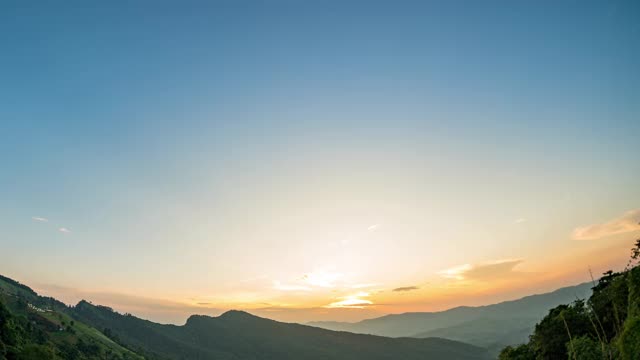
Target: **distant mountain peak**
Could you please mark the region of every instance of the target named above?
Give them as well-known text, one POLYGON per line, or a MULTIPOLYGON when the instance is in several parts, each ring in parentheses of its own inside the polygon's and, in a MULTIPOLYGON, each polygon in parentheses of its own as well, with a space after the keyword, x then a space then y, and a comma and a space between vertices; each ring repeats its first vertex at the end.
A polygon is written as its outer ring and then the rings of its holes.
POLYGON ((91 303, 84 299, 81 300, 77 303, 76 307, 89 306, 87 305, 92 306, 94 306, 91 303))
POLYGON ((245 318, 248 317, 256 318, 258 316, 255 316, 245 311, 239 310, 229 310, 218 316, 221 318, 237 317, 241 317, 245 318))
POLYGON ((272 320, 259 317, 242 310, 229 310, 219 316, 218 319, 222 320, 231 321, 240 321, 244 322, 249 321, 272 321, 272 320))
POLYGON ((238 310, 230 310, 225 312, 217 317, 214 317, 206 315, 191 315, 187 320, 186 324, 193 324, 199 322, 203 322, 220 320, 227 321, 240 321, 257 320, 262 318, 256 316, 244 311, 238 310))

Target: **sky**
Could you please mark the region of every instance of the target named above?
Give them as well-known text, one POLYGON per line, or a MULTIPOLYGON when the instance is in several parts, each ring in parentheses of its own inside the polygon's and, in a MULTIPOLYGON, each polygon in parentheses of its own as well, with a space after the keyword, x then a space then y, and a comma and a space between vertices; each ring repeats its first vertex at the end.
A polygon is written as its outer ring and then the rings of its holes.
POLYGON ((285 321, 339 320, 354 321, 389 313, 444 310, 453 306, 488 304, 591 280, 589 274, 625 267, 633 240, 640 236, 640 142, 640 5, 631 1, 271 1, 2 2, 0 13, 0 272, 71 304, 83 298, 156 321, 181 324, 192 313, 215 315, 231 308, 285 321))

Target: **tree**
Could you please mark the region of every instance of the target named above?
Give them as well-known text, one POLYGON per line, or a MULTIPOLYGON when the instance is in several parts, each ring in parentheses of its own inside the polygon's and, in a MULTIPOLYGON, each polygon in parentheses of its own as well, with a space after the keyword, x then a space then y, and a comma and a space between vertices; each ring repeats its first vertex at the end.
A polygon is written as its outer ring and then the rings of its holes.
POLYGON ((2 341, 0 338, 0 360, 5 360, 6 358, 5 356, 7 352, 6 346, 2 341))
POLYGON ((14 346, 18 344, 21 340, 21 330, 16 324, 14 318, 1 300, 0 302, 0 340, 7 346, 14 346))
POLYGON ((61 356, 66 360, 74 360, 79 359, 81 355, 77 348, 72 344, 66 341, 65 340, 58 348, 61 356))
POLYGON ((522 344, 516 347, 508 346, 503 349, 499 355, 499 360, 535 360, 536 358, 535 354, 532 348, 527 344, 522 344))
POLYGON ((625 327, 618 341, 618 347, 620 351, 621 359, 626 360, 637 360, 640 356, 640 316, 628 319, 625 323, 625 327))
POLYGON ((89 356, 91 358, 96 357, 100 355, 101 350, 100 346, 93 342, 88 342, 90 343, 85 342, 83 339, 79 339, 77 343, 76 342, 76 347, 78 351, 85 355, 89 356))
POLYGON ((609 359, 608 354, 610 350, 608 345, 605 346, 594 339, 588 336, 581 336, 570 341, 567 345, 568 359, 573 360, 573 359, 586 360, 598 360, 609 359))
POLYGON ((599 330, 604 333, 603 337, 609 340, 613 338, 621 332, 624 320, 627 316, 629 290, 626 279, 628 272, 620 273, 614 273, 608 270, 599 281, 597 286, 593 288, 594 292, 588 301, 589 306, 598 324, 599 330))
POLYGON ((593 336, 593 329, 584 301, 578 300, 570 305, 561 305, 551 310, 547 316, 538 324, 536 325, 534 333, 531 337, 530 344, 537 355, 539 359, 549 360, 562 359, 567 357, 566 344, 573 338, 585 335, 589 335, 593 336))
POLYGON ((640 239, 638 239, 631 250, 631 255, 630 257, 632 262, 634 262, 640 260, 640 239))

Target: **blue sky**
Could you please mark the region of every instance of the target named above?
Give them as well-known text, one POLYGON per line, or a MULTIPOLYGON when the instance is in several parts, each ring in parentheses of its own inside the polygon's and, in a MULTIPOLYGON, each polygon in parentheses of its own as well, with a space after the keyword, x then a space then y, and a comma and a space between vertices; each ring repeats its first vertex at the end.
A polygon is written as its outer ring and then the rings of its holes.
MULTIPOLYGON (((145 284, 148 294, 175 299, 178 293, 212 294, 228 300, 274 298, 257 290, 240 296, 225 287, 260 275, 276 281, 321 269, 349 267, 334 260, 335 251, 317 245, 342 241, 377 223, 388 230, 362 266, 374 266, 387 252, 397 270, 399 286, 457 264, 540 255, 577 226, 606 221, 638 207, 640 108, 640 8, 634 1, 510 1, 496 2, 322 1, 100 2, 30 3, 12 1, 0 5, 0 220, 4 264, 0 271, 23 279, 67 286, 126 292, 145 284), (528 230, 501 226, 525 218, 528 230), (323 263, 309 259, 309 253, 326 255, 323 263), (474 254, 460 255, 461 247, 474 254), (475 235, 479 241, 462 240, 475 235)), ((369 282, 379 281, 352 269, 343 270, 369 282)), ((339 251, 356 257, 358 249, 339 251)))

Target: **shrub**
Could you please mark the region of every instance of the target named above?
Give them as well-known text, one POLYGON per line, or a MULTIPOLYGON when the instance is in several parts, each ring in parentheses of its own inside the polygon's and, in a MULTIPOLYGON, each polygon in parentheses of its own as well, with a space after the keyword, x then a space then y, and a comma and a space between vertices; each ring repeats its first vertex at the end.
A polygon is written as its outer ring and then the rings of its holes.
POLYGON ((530 346, 526 344, 523 344, 515 347, 508 346, 502 350, 499 356, 498 360, 534 360, 536 359, 534 351, 532 350, 530 346))
POLYGON ((588 336, 580 336, 582 337, 575 338, 566 345, 568 354, 568 359, 572 360, 576 359, 581 360, 600 360, 609 358, 608 354, 610 351, 609 346, 605 344, 603 348, 603 344, 588 336))
POLYGON ((42 345, 30 344, 25 346, 18 356, 18 360, 52 360, 56 359, 53 351, 49 347, 42 345))
POLYGON ((640 360, 640 315, 632 318, 628 318, 623 331, 618 340, 618 347, 620 351, 621 360, 640 360))

